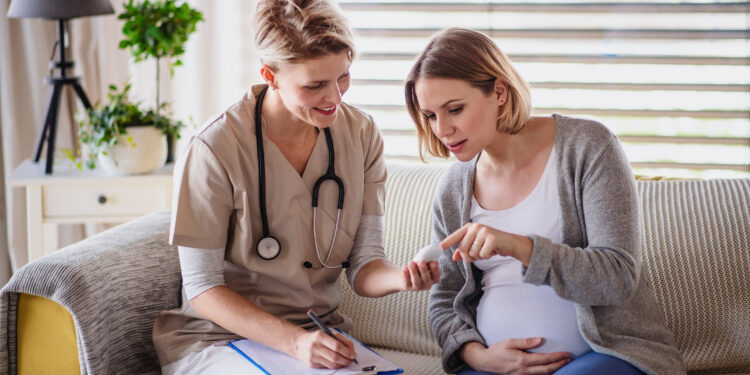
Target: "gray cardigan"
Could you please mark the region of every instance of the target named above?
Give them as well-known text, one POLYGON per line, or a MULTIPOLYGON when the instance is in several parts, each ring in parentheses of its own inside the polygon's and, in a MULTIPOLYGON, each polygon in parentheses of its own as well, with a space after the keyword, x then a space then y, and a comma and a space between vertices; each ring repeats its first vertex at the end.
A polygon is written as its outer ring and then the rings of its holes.
MULTIPOLYGON (((557 154, 558 184, 562 222, 562 245, 532 234, 533 252, 528 268, 523 269, 522 281, 535 285, 548 285, 561 297, 575 303, 579 329, 583 337, 593 350, 623 359, 649 374, 686 374, 685 367, 672 333, 667 328, 647 279, 642 273, 638 204, 634 179, 625 155, 615 135, 600 123, 555 114, 556 124, 555 146, 557 154)), ((443 352, 443 367, 448 372, 456 373, 466 366, 458 355, 463 344, 474 341, 487 345, 475 325, 476 309, 482 294, 481 285, 482 271, 468 263, 451 261, 450 257, 455 247, 444 252, 440 259, 442 278, 430 291, 430 313, 432 326, 443 352)), ((440 241, 469 221, 476 159, 452 165, 441 180, 433 205, 434 220, 433 231, 434 241, 440 241)))

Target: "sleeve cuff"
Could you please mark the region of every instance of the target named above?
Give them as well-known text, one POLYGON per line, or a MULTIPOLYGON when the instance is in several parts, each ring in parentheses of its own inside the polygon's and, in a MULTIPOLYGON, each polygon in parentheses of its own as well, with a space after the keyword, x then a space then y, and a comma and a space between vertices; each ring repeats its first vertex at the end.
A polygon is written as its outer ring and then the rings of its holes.
POLYGON ((528 267, 523 267, 522 274, 522 282, 528 283, 534 285, 543 285, 547 277, 552 261, 552 253, 551 249, 553 244, 550 240, 544 237, 536 235, 531 235, 530 237, 533 242, 533 252, 528 267))
POLYGON ((473 329, 465 329, 451 335, 445 343, 443 349, 443 366, 447 373, 456 373, 464 369, 467 365, 460 357, 460 351, 464 344, 474 341, 486 346, 486 344, 479 332, 473 329))

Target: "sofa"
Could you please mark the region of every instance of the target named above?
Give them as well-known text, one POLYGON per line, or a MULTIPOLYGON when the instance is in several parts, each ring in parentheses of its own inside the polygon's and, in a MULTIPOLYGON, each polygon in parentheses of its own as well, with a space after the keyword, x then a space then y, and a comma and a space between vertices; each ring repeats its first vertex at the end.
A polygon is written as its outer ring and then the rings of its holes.
MULTIPOLYGON (((17 271, 0 292, 0 374, 132 374, 159 373, 157 358, 151 342, 151 329, 156 313, 180 305, 180 275, 176 248, 167 244, 169 212, 157 212, 111 229, 32 262, 17 271)), ((750 374, 750 179, 721 179, 680 181, 637 181, 642 215, 644 265, 667 324, 674 333, 690 374, 750 374)), ((342 279, 343 297, 341 310, 355 322, 351 334, 403 367, 407 374, 441 374, 440 349, 432 336, 427 309, 428 292, 402 293, 379 299, 357 297, 342 279)), ((431 200, 445 165, 433 165, 389 163, 386 200, 386 252, 393 263, 405 264, 416 250, 431 241, 431 200)))

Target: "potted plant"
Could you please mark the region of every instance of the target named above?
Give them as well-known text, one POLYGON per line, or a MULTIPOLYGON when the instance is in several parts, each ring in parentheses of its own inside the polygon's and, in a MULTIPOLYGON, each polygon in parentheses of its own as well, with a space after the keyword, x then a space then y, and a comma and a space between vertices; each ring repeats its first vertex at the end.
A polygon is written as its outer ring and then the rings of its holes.
POLYGON ((166 57, 170 71, 170 75, 174 75, 174 67, 182 65, 180 57, 184 52, 183 46, 189 37, 196 29, 196 24, 203 19, 202 13, 192 8, 185 2, 178 6, 177 0, 144 0, 137 3, 133 0, 129 0, 124 6, 124 11, 117 18, 125 21, 122 30, 125 37, 119 44, 120 48, 129 48, 136 62, 144 60, 151 57, 156 59, 155 106, 155 112, 157 128, 161 129, 167 137, 169 146, 167 162, 172 162, 174 154, 174 140, 179 137, 179 128, 172 127, 182 124, 168 118, 163 121, 161 110, 168 104, 160 102, 159 90, 160 86, 160 60, 166 57))
MULTIPOLYGON (((163 129, 167 127, 174 129, 179 128, 183 124, 161 124, 161 128, 157 127, 158 121, 167 121, 165 116, 158 119, 155 111, 142 109, 139 103, 128 100, 130 85, 126 84, 121 91, 114 85, 109 85, 108 104, 102 105, 98 102, 82 116, 78 116, 79 130, 79 138, 84 151, 86 166, 93 170, 97 164, 109 172, 135 174, 150 172, 164 165, 167 152, 166 136, 163 129)), ((81 155, 74 155, 67 149, 68 156, 78 168, 82 169, 81 155)))

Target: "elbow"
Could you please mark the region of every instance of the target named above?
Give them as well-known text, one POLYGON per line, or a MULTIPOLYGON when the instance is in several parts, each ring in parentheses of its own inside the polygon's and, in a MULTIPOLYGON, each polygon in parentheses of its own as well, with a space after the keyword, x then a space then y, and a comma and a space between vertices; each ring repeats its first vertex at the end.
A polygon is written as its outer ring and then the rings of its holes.
POLYGON ((635 262, 627 262, 627 264, 618 264, 613 272, 609 273, 612 277, 610 287, 605 290, 602 296, 604 305, 620 305, 630 300, 635 295, 640 283, 640 266, 635 262))
POLYGON ((635 269, 631 269, 623 271, 622 284, 622 289, 619 294, 617 304, 624 303, 631 299, 635 294, 639 286, 640 272, 635 269))
POLYGON ((626 302, 631 299, 637 289, 635 285, 632 285, 628 283, 619 283, 604 295, 602 295, 602 301, 601 305, 608 305, 613 306, 620 305, 626 302))
POLYGON ((187 293, 188 301, 193 309, 200 315, 207 318, 207 315, 215 304, 215 297, 218 292, 220 288, 225 287, 224 285, 217 285, 212 287, 201 290, 196 293, 192 296, 187 293))

